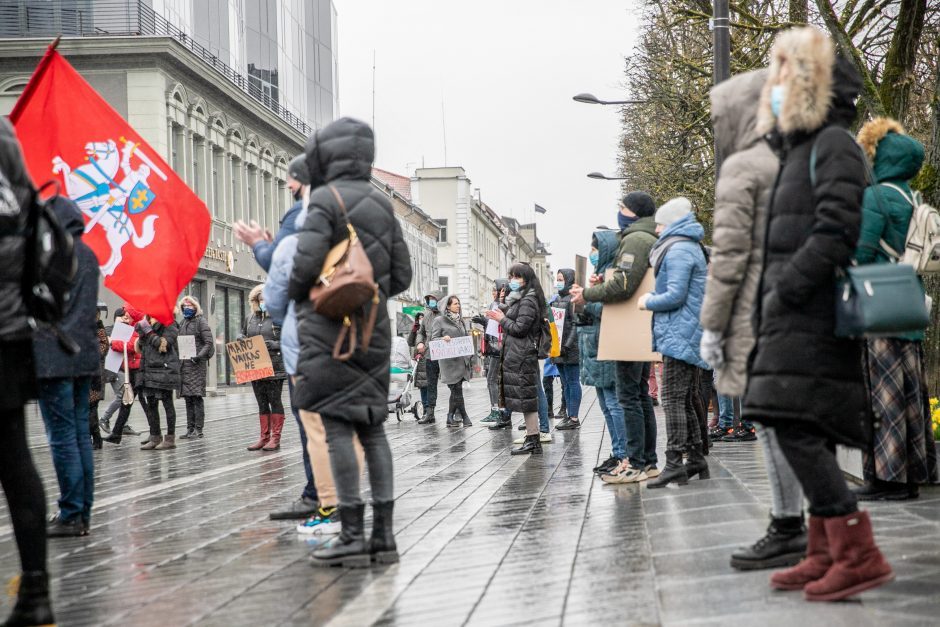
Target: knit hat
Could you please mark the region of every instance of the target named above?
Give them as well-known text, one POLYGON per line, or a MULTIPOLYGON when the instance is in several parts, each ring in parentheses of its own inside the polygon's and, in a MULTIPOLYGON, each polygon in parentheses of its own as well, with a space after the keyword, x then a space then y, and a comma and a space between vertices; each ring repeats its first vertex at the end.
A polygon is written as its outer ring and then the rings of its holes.
POLYGON ((292 159, 288 166, 288 175, 303 185, 308 185, 311 183, 311 179, 306 161, 306 156, 302 154, 292 159))
POLYGON ((655 222, 660 225, 667 226, 692 213, 692 205, 690 200, 684 197, 677 197, 668 201, 657 210, 655 216, 655 222))
POLYGON ((639 191, 633 191, 625 195, 622 200, 623 205, 632 212, 639 218, 648 217, 653 216, 656 211, 656 206, 654 200, 647 192, 639 191))

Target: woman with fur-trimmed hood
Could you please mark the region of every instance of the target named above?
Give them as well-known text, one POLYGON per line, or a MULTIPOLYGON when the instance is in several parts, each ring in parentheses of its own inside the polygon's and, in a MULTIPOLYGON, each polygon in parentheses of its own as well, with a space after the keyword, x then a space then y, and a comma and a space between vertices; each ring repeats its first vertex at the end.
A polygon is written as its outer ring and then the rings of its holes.
POLYGON ((186 359, 181 359, 181 387, 180 394, 185 400, 187 420, 187 431, 180 439, 202 438, 205 418, 204 404, 209 361, 214 353, 214 339, 210 328, 197 299, 188 294, 179 301, 179 309, 182 314, 179 336, 193 336, 195 340, 196 356, 186 359))
POLYGON ((835 458, 835 443, 863 448, 869 438, 868 403, 862 368, 862 342, 835 337, 836 273, 851 263, 860 232, 862 199, 865 186, 864 155, 847 129, 857 116, 855 102, 862 85, 857 73, 847 58, 836 57, 833 42, 816 28, 806 27, 781 32, 773 46, 768 78, 762 92, 758 114, 758 131, 765 135, 780 160, 780 171, 770 196, 765 252, 756 312, 756 344, 750 358, 743 418, 774 427, 779 443, 810 503, 807 557, 795 567, 773 574, 770 585, 780 590, 803 590, 807 600, 838 601, 893 579, 893 573, 874 542, 869 514, 859 511, 855 496, 849 489, 835 458), (811 155, 815 153, 815 171, 811 177, 811 155))
POLYGON ((248 447, 248 450, 262 450, 269 451, 278 450, 285 418, 284 407, 281 398, 286 377, 280 345, 281 329, 268 314, 263 295, 263 285, 256 285, 249 294, 249 303, 252 313, 248 318, 242 331, 242 338, 262 336, 271 359, 274 372, 274 376, 252 382, 253 391, 259 406, 260 437, 257 442, 248 447))
MULTIPOLYGON (((904 500, 918 497, 918 486, 935 480, 937 473, 936 453, 933 440, 925 373, 923 347, 924 331, 899 336, 869 339, 867 362, 874 424, 872 444, 863 450, 865 486, 855 491, 860 500, 904 500)), ((861 234, 855 259, 860 263, 889 263, 893 256, 903 255, 907 233, 913 213, 915 200, 908 183, 920 170, 925 156, 924 145, 908 135, 897 121, 879 117, 864 125, 857 138, 872 164, 874 183, 865 190, 861 234)))

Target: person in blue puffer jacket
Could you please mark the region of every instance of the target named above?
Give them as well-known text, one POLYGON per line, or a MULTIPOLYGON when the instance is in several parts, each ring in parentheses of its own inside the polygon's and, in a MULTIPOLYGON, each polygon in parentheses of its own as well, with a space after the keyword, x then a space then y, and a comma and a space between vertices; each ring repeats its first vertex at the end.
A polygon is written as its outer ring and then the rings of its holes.
POLYGON ((679 196, 661 206, 655 216, 659 238, 651 252, 650 262, 656 278, 655 291, 641 296, 638 307, 653 311, 653 349, 663 355, 664 362, 661 401, 666 416, 667 444, 666 450, 667 464, 660 477, 648 483, 648 488, 661 488, 673 482, 685 484, 689 477, 697 475, 702 479, 708 478, 709 472, 703 453, 701 433, 693 402, 697 389, 697 369, 708 367, 699 354, 702 328, 699 322, 707 275, 707 260, 703 246, 704 228, 696 221, 690 200, 679 196), (688 454, 688 465, 683 465, 683 453, 688 454))
MULTIPOLYGON (((597 302, 585 303, 583 312, 577 320, 577 327, 580 358, 580 380, 583 385, 595 387, 599 405, 604 415, 611 444, 611 453, 609 458, 592 470, 606 481, 613 482, 614 472, 626 459, 626 428, 623 411, 616 392, 616 361, 597 361, 603 303, 597 302)), ((618 232, 611 230, 597 230, 592 237, 592 249, 590 257, 596 275, 603 276, 613 263, 619 246, 618 232)))

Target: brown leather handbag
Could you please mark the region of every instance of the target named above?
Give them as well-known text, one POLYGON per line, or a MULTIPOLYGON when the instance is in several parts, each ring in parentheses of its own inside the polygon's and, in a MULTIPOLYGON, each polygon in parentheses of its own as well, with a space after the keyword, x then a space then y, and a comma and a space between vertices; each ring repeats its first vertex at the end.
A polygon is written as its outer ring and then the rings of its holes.
POLYGON ((336 199, 342 214, 348 234, 347 238, 332 248, 327 255, 317 281, 310 291, 309 298, 315 312, 334 320, 342 320, 343 326, 335 343, 332 356, 339 361, 348 361, 357 349, 357 316, 371 299, 371 304, 362 329, 362 351, 368 350, 376 320, 379 301, 379 290, 374 278, 373 267, 355 230, 349 219, 344 201, 336 188, 329 184, 330 190, 336 199), (347 349, 343 352, 343 344, 348 343, 347 349))

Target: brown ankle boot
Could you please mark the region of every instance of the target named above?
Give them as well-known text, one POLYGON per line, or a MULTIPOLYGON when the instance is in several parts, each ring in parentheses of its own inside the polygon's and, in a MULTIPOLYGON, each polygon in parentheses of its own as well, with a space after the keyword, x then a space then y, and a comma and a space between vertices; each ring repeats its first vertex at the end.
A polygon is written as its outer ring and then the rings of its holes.
POLYGON ((771 577, 770 583, 773 588, 780 590, 799 590, 804 588, 807 584, 822 578, 832 565, 833 561, 830 554, 824 518, 810 515, 808 529, 808 541, 806 555, 802 561, 794 567, 774 573, 771 577))
POLYGON ((176 448, 175 439, 175 435, 168 434, 164 437, 163 442, 156 446, 155 450, 163 450, 174 449, 176 448))
POLYGON ((270 437, 270 414, 263 413, 259 414, 260 426, 260 437, 257 442, 247 447, 247 450, 252 451, 260 450, 267 444, 270 437))
POLYGON ((269 440, 262 450, 267 451, 274 451, 279 450, 282 431, 285 421, 285 414, 271 414, 271 436, 269 440))
POLYGON ((833 564, 822 578, 807 584, 804 589, 805 598, 810 601, 840 601, 890 581, 894 578, 894 573, 875 543, 869 515, 865 510, 845 516, 824 519, 833 564))
POLYGON ((153 450, 157 448, 161 444, 163 440, 162 436, 157 436, 151 435, 147 443, 141 445, 140 450, 153 450))

